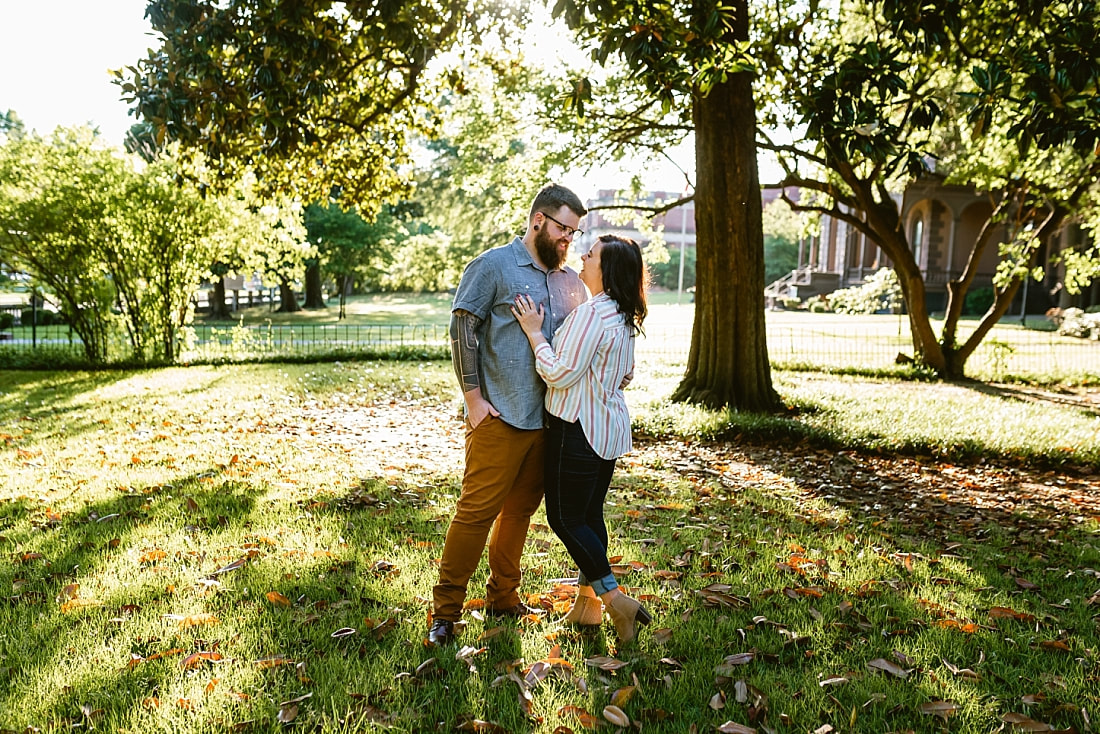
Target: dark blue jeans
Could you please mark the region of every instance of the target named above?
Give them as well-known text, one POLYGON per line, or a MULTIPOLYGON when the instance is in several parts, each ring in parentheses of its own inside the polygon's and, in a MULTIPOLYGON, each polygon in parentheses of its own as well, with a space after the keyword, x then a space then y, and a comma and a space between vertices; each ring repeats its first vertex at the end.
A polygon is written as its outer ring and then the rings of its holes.
POLYGON ((545 488, 546 510, 549 525, 563 543, 584 578, 590 582, 598 595, 618 587, 607 557, 608 536, 604 516, 604 503, 616 461, 601 458, 590 446, 579 422, 570 423, 550 415, 545 452, 545 488))

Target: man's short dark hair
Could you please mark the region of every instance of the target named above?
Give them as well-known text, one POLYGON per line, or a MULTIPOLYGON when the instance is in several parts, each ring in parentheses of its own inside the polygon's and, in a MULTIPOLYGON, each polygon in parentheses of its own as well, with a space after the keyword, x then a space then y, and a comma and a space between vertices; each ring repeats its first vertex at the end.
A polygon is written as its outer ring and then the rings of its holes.
POLYGON ((553 214, 559 210, 562 206, 566 206, 579 217, 587 215, 587 209, 577 195, 569 189, 558 184, 551 183, 542 188, 537 194, 534 200, 529 214, 529 218, 538 212, 549 213, 553 214))

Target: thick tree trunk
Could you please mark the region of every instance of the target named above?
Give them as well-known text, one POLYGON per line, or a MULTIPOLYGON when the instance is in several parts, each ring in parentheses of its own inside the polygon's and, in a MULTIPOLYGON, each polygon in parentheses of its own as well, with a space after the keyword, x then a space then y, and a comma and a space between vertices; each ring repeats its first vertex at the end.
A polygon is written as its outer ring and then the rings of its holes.
POLYGON ((284 280, 279 283, 280 306, 277 310, 278 312, 289 313, 300 311, 301 307, 297 299, 297 296, 290 283, 284 280))
POLYGON ((319 262, 314 261, 306 267, 305 280, 305 299, 304 308, 309 309, 323 309, 327 307, 323 297, 322 288, 322 276, 319 262))
POLYGON ((233 317, 226 302, 226 292, 224 278, 216 278, 210 301, 210 311, 209 318, 213 320, 228 320, 233 317))
POLYGON ((352 281, 352 276, 346 274, 341 276, 340 280, 339 311, 338 320, 346 319, 346 298, 351 289, 352 281))
MULTIPOLYGON (((707 96, 695 96, 693 109, 696 143, 697 183, 695 192, 697 272, 694 325, 686 372, 672 400, 757 412, 775 411, 783 406, 772 384, 766 341, 762 209, 755 145, 755 109, 751 73, 738 73, 712 88, 707 96)), ((748 39, 747 1, 739 0, 735 3, 738 21, 732 33, 739 39, 748 39)))

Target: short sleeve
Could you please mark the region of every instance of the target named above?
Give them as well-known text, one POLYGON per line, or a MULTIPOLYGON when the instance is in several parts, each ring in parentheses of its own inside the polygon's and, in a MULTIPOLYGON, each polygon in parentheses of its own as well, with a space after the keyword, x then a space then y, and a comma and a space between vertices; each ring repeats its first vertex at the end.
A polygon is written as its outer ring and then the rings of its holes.
POLYGON ((452 312, 458 310, 465 310, 482 320, 487 318, 494 304, 498 270, 492 267, 484 255, 476 258, 467 265, 462 276, 452 304, 452 312))

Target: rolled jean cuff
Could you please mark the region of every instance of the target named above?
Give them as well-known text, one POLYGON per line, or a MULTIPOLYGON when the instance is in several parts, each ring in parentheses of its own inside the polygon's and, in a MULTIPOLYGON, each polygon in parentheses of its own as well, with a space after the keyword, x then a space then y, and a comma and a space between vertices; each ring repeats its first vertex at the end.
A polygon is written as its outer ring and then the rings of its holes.
POLYGON ((619 586, 612 572, 606 576, 592 581, 591 586, 597 595, 602 595, 615 589, 619 586))

